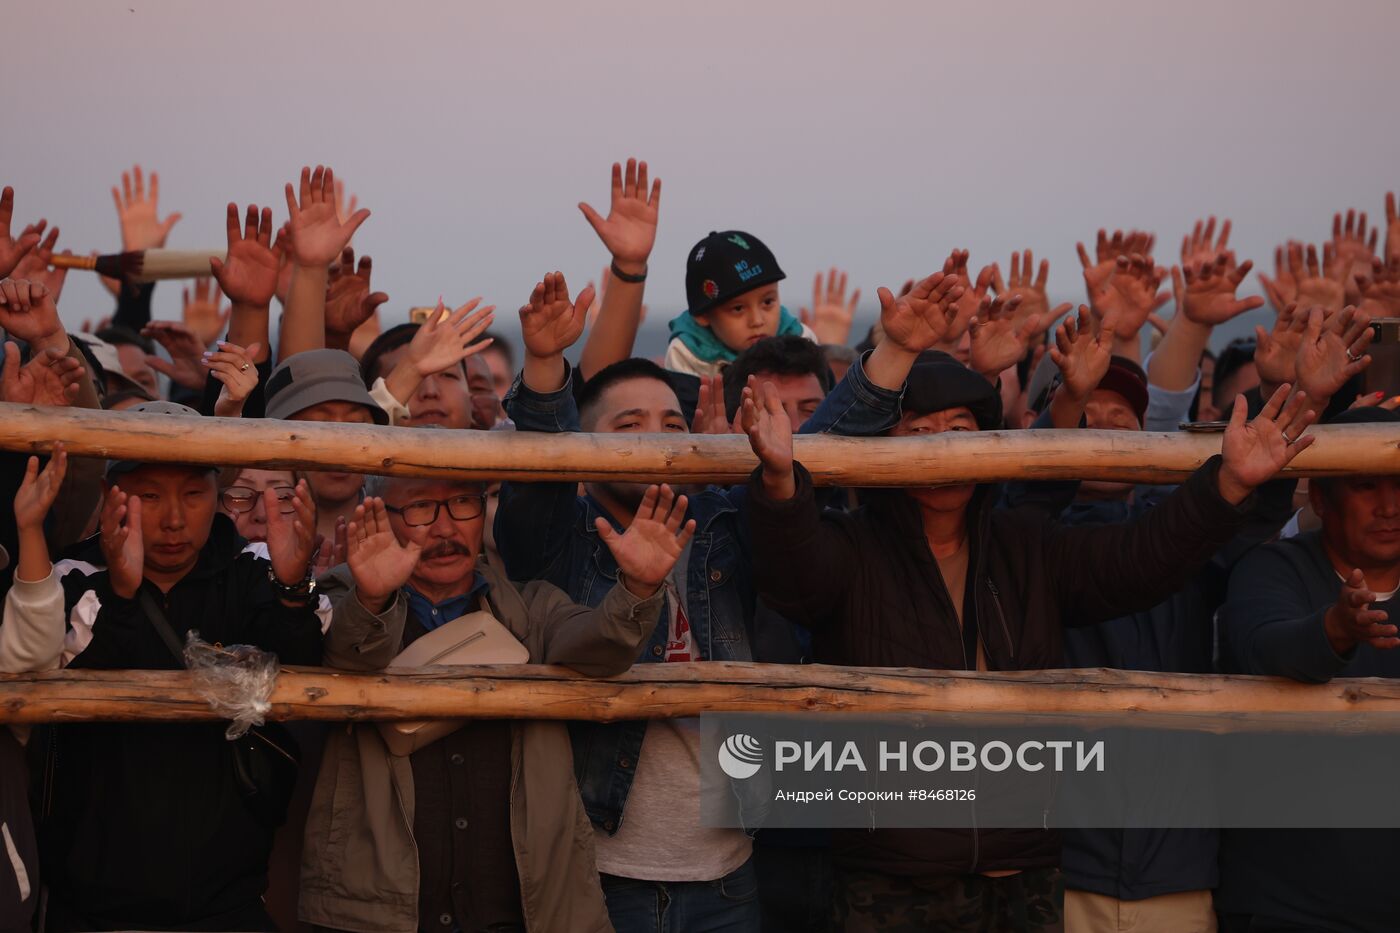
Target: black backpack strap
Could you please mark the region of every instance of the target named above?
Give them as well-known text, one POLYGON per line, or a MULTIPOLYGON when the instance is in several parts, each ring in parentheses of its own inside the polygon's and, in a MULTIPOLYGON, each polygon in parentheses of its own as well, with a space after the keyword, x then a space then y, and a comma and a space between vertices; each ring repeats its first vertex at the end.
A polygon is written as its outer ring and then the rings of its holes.
POLYGON ((139 601, 148 619, 166 645, 169 650, 182 668, 186 666, 182 647, 179 640, 159 604, 155 601, 148 588, 143 586, 139 591, 139 601))

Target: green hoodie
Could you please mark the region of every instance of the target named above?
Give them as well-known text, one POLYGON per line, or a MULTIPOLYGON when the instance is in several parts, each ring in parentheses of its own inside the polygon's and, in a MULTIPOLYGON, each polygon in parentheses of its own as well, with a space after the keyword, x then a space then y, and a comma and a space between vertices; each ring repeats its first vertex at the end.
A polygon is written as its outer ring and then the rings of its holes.
MULTIPOLYGON (((739 353, 730 349, 719 339, 709 327, 700 323, 689 311, 683 312, 669 323, 672 341, 679 340, 700 359, 709 362, 732 362, 739 353)), ((785 307, 781 307, 777 336, 793 335, 802 336, 804 326, 785 307)))

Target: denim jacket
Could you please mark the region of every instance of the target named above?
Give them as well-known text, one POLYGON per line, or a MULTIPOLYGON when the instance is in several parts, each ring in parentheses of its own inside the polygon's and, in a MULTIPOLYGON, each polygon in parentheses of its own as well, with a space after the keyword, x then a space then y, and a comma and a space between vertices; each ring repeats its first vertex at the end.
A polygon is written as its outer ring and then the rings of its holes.
MULTIPOLYGON (((581 605, 596 606, 616 581, 617 566, 610 551, 595 532, 594 519, 602 516, 620 530, 615 518, 590 496, 579 496, 577 483, 508 483, 503 484, 494 529, 497 548, 512 580, 543 579, 559 587, 581 605)), ((764 642, 765 632, 755 632, 756 598, 752 580, 748 524, 745 513, 746 486, 728 489, 712 486, 689 496, 688 515, 697 525, 685 568, 685 608, 696 648, 702 660, 735 661, 766 660, 754 646, 764 642)), ((575 771, 589 819, 611 835, 618 830, 646 730, 646 721, 570 724, 575 771)), ((866 380, 858 362, 847 376, 800 431, 864 435, 878 432, 892 409, 897 421, 899 393, 879 389, 866 380)), ((578 432, 580 426, 570 371, 564 387, 552 393, 533 392, 518 376, 503 403, 518 430, 551 433, 578 432)), ((655 663, 663 660, 670 626, 660 624, 642 649, 635 663, 655 663)))

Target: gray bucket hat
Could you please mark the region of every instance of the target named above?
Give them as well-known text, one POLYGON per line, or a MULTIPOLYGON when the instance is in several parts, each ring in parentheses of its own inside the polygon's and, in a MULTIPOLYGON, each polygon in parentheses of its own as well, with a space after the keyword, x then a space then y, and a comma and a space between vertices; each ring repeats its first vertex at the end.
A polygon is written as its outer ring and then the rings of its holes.
MULTIPOLYGON (((157 400, 158 401, 143 402, 125 411, 129 413, 140 413, 150 415, 173 415, 199 418, 201 413, 190 407, 169 401, 157 400)), ((129 473, 146 465, 147 461, 123 460, 108 460, 106 467, 105 474, 108 479, 129 473)), ((207 470, 217 470, 215 466, 207 466, 207 470)))
POLYGON ((389 417, 368 392, 361 377, 359 363, 348 352, 332 349, 318 349, 295 354, 280 363, 272 372, 265 387, 266 418, 285 419, 317 404, 336 401, 365 406, 369 410, 376 424, 388 425, 389 417))

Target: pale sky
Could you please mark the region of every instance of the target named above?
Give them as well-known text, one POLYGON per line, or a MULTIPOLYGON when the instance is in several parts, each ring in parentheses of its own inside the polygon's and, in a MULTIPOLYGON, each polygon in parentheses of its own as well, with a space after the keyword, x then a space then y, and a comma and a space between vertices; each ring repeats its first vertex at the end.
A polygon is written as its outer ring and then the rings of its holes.
MULTIPOLYGON (((606 212, 610 162, 645 157, 664 182, 661 226, 647 293, 653 323, 682 310, 686 250, 710 229, 743 228, 765 240, 791 278, 782 295, 790 309, 809 301, 811 273, 835 262, 861 287, 863 316, 874 316, 874 289, 934 270, 951 247, 970 247, 974 268, 1026 245, 1050 259, 1053 296, 1083 300, 1074 244, 1102 226, 1139 226, 1159 234, 1158 261, 1170 260, 1191 220, 1211 212, 1234 219, 1238 252, 1268 269, 1274 245, 1291 236, 1321 241, 1336 209, 1363 208, 1378 218, 1386 189, 1400 187, 1400 138, 1390 86, 1400 5, 1384 0, 1333 3, 1184 1, 1168 3, 1065 2, 613 2, 179 2, 168 0, 8 4, 0 78, 7 126, 0 134, 0 182, 16 187, 18 221, 45 215, 75 252, 119 247, 109 188, 134 161, 161 172, 163 209, 183 211, 171 247, 222 247, 224 204, 254 200, 285 214, 282 187, 305 163, 329 162, 373 213, 355 243, 374 258, 376 287, 390 293, 386 324, 405 318, 408 306, 482 295, 502 308, 504 330, 542 273, 559 267, 577 289, 606 263, 606 254, 575 206, 582 199, 606 212)), ((91 275, 72 273, 62 306, 70 324, 107 311, 110 303, 91 275)), ((180 288, 161 286, 156 316, 178 317, 180 288)))

